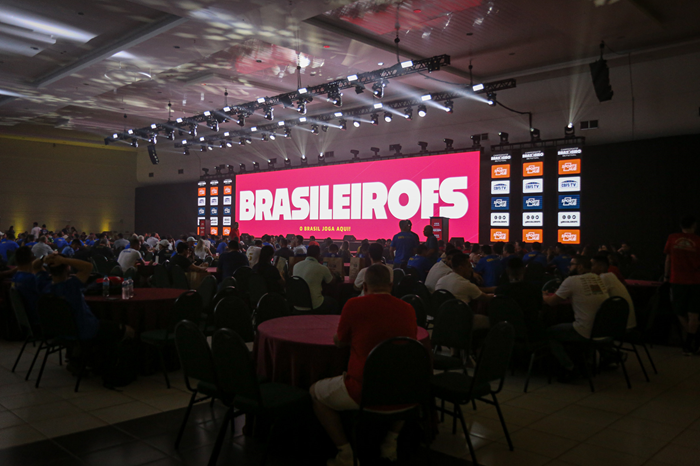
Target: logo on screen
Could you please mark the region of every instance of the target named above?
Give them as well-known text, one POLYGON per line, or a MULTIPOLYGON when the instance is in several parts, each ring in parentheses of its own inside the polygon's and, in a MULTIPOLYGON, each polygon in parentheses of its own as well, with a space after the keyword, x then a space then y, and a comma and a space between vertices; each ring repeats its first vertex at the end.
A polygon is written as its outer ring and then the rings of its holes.
POLYGON ((507 213, 491 213, 491 226, 509 226, 509 214, 507 213))
POLYGON ((559 242, 563 243, 574 244, 580 244, 580 230, 558 230, 559 242))
POLYGON ((223 225, 226 226, 230 226, 231 224, 231 217, 223 217, 223 225))
POLYGON ((581 170, 580 169, 580 159, 572 159, 568 160, 559 160, 559 175, 575 174, 579 174, 581 170))
POLYGON ((206 196, 206 188, 198 188, 198 196, 206 196))
POLYGON ((543 174, 543 162, 527 162, 523 164, 523 177, 540 176, 543 174))
POLYGON ((230 236, 231 232, 231 228, 229 227, 224 227, 222 230, 222 235, 225 236, 230 236))
POLYGON ((226 195, 231 195, 232 193, 232 186, 228 185, 229 186, 224 186, 223 194, 226 195))
POLYGON ((226 185, 228 185, 232 184, 232 179, 226 179, 222 182, 226 185))
POLYGON ((523 221, 522 222, 523 227, 528 226, 543 226, 543 212, 530 212, 522 214, 523 221))
POLYGON ((580 191, 580 177, 559 177, 559 192, 575 192, 580 191))
POLYGON ((540 151, 533 151, 529 152, 526 152, 522 154, 522 158, 525 160, 535 160, 540 159, 544 157, 544 152, 540 151))
POLYGON ((543 205, 543 196, 529 196, 523 198, 523 210, 541 210, 543 205))
POLYGON ((510 165, 496 165, 492 166, 492 178, 508 178, 510 175, 510 165))
POLYGON ((529 230, 530 229, 526 230, 523 230, 523 242, 542 242, 543 230, 539 229, 529 230))
POLYGON ((218 187, 211 187, 210 190, 210 195, 213 196, 218 196, 218 187))
POLYGON ((206 186, 207 183, 204 181, 199 181, 198 184, 198 186, 206 186))
POLYGON ((491 181, 491 194, 510 194, 510 181, 505 180, 503 181, 491 181))
POLYGON ((559 209, 576 209, 580 208, 580 195, 559 195, 559 209))
POLYGON ((210 234, 213 235, 218 235, 218 227, 211 227, 210 230, 210 234))
POLYGON ((210 215, 215 216, 213 215, 218 215, 218 208, 216 207, 211 207, 210 210, 210 215))
POLYGON ((224 207, 223 211, 223 215, 231 215, 231 207, 224 207))
POLYGON ((523 193, 539 193, 543 192, 543 180, 541 179, 523 180, 523 193))
POLYGON ((202 216, 206 215, 205 212, 205 208, 199 208, 198 211, 198 216, 202 216))
POLYGON ((509 230, 491 229, 491 241, 494 242, 507 242, 509 237, 509 230))
POLYGON ((507 197, 492 197, 492 210, 508 210, 509 206, 509 198, 507 197))
POLYGON ((210 205, 214 206, 218 205, 218 197, 210 197, 210 205))
POLYGON ((224 196, 223 199, 223 205, 231 205, 232 203, 232 196, 224 196))
POLYGON ((206 198, 204 197, 200 198, 198 198, 198 206, 202 206, 206 205, 206 198))
POLYGON ((558 227, 580 227, 580 212, 576 211, 569 212, 558 212, 558 227))
POLYGON ((567 148, 559 149, 557 153, 559 157, 573 157, 580 156, 582 153, 582 149, 577 147, 570 147, 572 148, 567 148))
POLYGON ((210 225, 213 226, 218 226, 218 217, 210 217, 210 225))

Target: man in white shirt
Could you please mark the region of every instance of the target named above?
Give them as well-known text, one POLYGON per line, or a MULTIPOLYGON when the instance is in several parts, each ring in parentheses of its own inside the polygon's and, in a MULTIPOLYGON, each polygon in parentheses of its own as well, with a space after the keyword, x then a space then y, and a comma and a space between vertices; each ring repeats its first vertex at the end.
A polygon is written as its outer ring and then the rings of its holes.
MULTIPOLYGON (((309 288, 314 313, 337 313, 337 303, 332 299, 328 297, 324 297, 322 293, 322 283, 332 283, 333 277, 329 268, 320 263, 320 247, 316 245, 312 245, 308 247, 306 259, 295 264, 293 271, 293 276, 297 276, 305 280, 309 288)), ((309 309, 298 309, 300 310, 309 311, 309 309)))
POLYGON ((159 241, 159 237, 157 233, 154 233, 146 239, 146 241, 150 247, 150 248, 154 248, 158 245, 159 241))
POLYGON ((32 248, 32 252, 35 258, 40 258, 46 255, 50 255, 54 252, 52 248, 47 244, 47 238, 44 236, 40 236, 36 244, 32 248))
POLYGON ((294 256, 303 256, 307 254, 307 248, 304 246, 303 241, 303 236, 299 235, 296 235, 292 243, 292 248, 291 248, 294 254, 294 256))
POLYGON ((632 329, 637 326, 635 310, 633 301, 625 285, 612 273, 608 272, 609 264, 608 256, 604 255, 597 255, 591 259, 591 269, 592 273, 599 275, 607 289, 609 296, 612 297, 619 296, 626 300, 629 306, 629 313, 627 325, 627 329, 632 329))
MULTIPOLYGON (((458 299, 463 301, 468 304, 472 301, 489 301, 493 298, 493 294, 484 293, 479 287, 470 281, 474 274, 472 266, 468 256, 460 252, 458 252, 452 255, 451 263, 452 265, 452 273, 446 275, 438 280, 435 289, 442 289, 450 292, 458 299)), ((487 316, 478 314, 474 314, 474 329, 481 329, 489 327, 489 321, 487 316)))
POLYGON ((130 249, 126 249, 122 250, 118 257, 117 261, 122 269, 124 272, 129 268, 134 267, 138 263, 142 263, 144 262, 141 254, 139 250, 139 240, 136 238, 132 238, 130 241, 130 249))
MULTIPOLYGON (((129 241, 125 239, 122 233, 118 233, 117 236, 118 239, 113 243, 114 252, 117 253, 121 252, 124 249, 129 245, 129 241)), ((138 250, 138 246, 136 249, 138 250)))
MULTIPOLYGON (((369 251, 368 251, 372 264, 381 264, 386 266, 389 271, 391 283, 393 284, 393 267, 387 265, 382 263, 383 251, 383 246, 378 243, 372 243, 369 247, 369 251)), ((364 291, 363 286, 365 279, 366 272, 368 267, 364 267, 358 274, 355 280, 354 285, 355 289, 361 291, 359 296, 364 296, 364 291)))
POLYGON ((246 251, 246 255, 248 259, 251 268, 255 266, 259 260, 260 254, 262 247, 262 240, 256 240, 253 246, 250 246, 246 251))
POLYGON ((425 285, 429 292, 432 293, 437 289, 436 285, 439 280, 450 273, 452 273, 451 262, 452 256, 460 251, 458 249, 454 248, 445 253, 445 257, 443 257, 441 261, 439 261, 432 266, 428 273, 425 281, 425 285))
POLYGON ((610 296, 605 285, 599 276, 591 272, 591 259, 578 255, 574 255, 571 260, 569 267, 569 277, 563 281, 558 290, 552 295, 543 295, 544 302, 550 306, 555 306, 571 299, 574 315, 574 322, 555 325, 549 328, 547 332, 553 354, 559 361, 565 372, 559 377, 559 381, 563 383, 569 382, 574 379, 574 364, 564 348, 565 342, 586 342, 590 337, 596 314, 602 303, 610 296))
POLYGON ((40 226, 39 228, 38 222, 34 222, 33 224, 33 228, 31 229, 31 233, 34 237, 35 238, 39 238, 41 235, 42 230, 40 226))

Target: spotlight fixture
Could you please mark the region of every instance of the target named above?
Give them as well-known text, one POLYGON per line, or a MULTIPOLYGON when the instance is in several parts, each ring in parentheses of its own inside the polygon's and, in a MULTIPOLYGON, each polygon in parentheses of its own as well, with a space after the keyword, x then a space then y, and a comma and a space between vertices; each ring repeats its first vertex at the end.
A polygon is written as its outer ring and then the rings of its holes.
POLYGON ((264 142, 268 141, 269 137, 269 135, 267 134, 261 134, 261 138, 264 142))
POLYGON ((337 112, 335 112, 334 115, 335 117, 340 118, 343 116, 343 112, 339 111, 337 112))
POLYGON ((291 160, 289 158, 285 158, 284 163, 285 168, 291 168, 292 164, 291 165, 291 160))
POLYGON ((190 155, 189 147, 185 146, 183 148, 183 154, 186 155, 190 155))
POLYGON ((157 144, 157 134, 153 134, 149 139, 148 141, 152 144, 154 145, 157 144))
POLYGON ((319 134, 319 126, 317 124, 313 124, 312 126, 311 124, 311 130, 312 134, 317 135, 319 134))
POLYGON ((476 134, 471 136, 470 136, 473 145, 472 146, 473 148, 477 148, 481 147, 481 136, 480 134, 476 134))
POLYGON ((540 130, 536 128, 530 128, 530 134, 531 142, 537 142, 541 140, 540 134, 540 130))
POLYGON ((491 92, 487 93, 487 104, 490 106, 495 106, 496 104, 496 93, 494 92, 491 92))
POLYGON ((209 172, 209 169, 207 168, 202 168, 203 169, 201 169, 203 173, 204 171, 204 176, 207 176, 209 172))
POLYGON ((325 164, 325 160, 323 152, 318 155, 318 163, 319 165, 323 165, 325 164))
POLYGON ((277 159, 275 158, 270 158, 272 159, 268 159, 268 169, 274 169, 275 163, 276 165, 277 159))
POLYGON ((375 159, 380 158, 379 153, 380 149, 375 147, 371 147, 370 150, 374 153, 373 158, 375 159))
POLYGON ((175 131, 172 129, 168 129, 166 133, 166 138, 169 140, 174 140, 175 138, 175 131))
POLYGON ((378 125, 379 121, 379 116, 377 113, 373 113, 370 118, 372 126, 373 125, 378 125))
POLYGON ((380 99, 384 97, 384 84, 379 82, 377 83, 376 83, 372 86, 372 90, 373 94, 375 97, 380 99))
POLYGON ((412 120, 412 117, 413 111, 412 107, 406 107, 408 108, 404 109, 404 116, 406 120, 412 120))
POLYGON ((284 137, 287 138, 291 138, 292 134, 291 133, 291 128, 285 128, 284 131, 284 137))
POLYGON ((255 172, 259 172, 260 170, 260 166, 258 162, 253 162, 253 171, 255 172))
POLYGON ((418 144, 421 148, 420 153, 427 153, 427 148, 428 144, 427 142, 419 141, 418 144))
POLYGON ((132 139, 131 146, 135 148, 138 148, 138 140, 136 139, 132 139))
POLYGON ((307 106, 305 101, 299 101, 297 111, 302 115, 306 115, 307 111, 307 106))
POLYGON ((339 125, 341 130, 344 131, 347 129, 347 121, 344 119, 340 119, 338 123, 339 125))
POLYGON ((242 113, 240 114, 238 114, 236 119, 234 121, 241 127, 245 125, 245 123, 246 115, 242 113))
POLYGON ((280 102, 283 106, 285 108, 292 108, 295 106, 294 105, 289 95, 285 95, 280 97, 280 102))
POLYGON ((327 126, 329 125, 323 125, 322 124, 321 129, 323 132, 327 132, 329 127, 327 126))
POLYGON ((401 155, 401 151, 402 147, 400 144, 394 144, 389 146, 389 150, 391 151, 391 150, 395 151, 395 155, 401 155))
POLYGON ((250 128, 250 131, 253 132, 257 132, 258 130, 257 126, 254 126, 250 128))
POLYGON ((207 125, 212 131, 217 132, 219 131, 219 122, 216 120, 212 120, 214 121, 209 121, 207 125))
POLYGON ((246 168, 245 164, 241 163, 240 165, 239 163, 239 173, 246 173, 246 168))
POLYGON ((276 140, 276 134, 274 133, 270 133, 268 137, 270 138, 268 139, 272 141, 276 140))
POLYGON ((117 139, 119 138, 119 134, 118 133, 114 133, 112 136, 113 139, 117 139))
POLYGON ((350 152, 353 154, 352 161, 359 161, 359 150, 351 150, 350 152))
POLYGON ((427 109, 425 105, 419 105, 418 108, 418 115, 421 117, 425 117, 427 114, 427 109))
POLYGON ((252 139, 249 137, 245 137, 245 143, 250 145, 251 143, 252 145, 252 139))
POLYGON ((484 89, 484 85, 482 84, 476 84, 478 85, 473 85, 472 90, 474 92, 480 91, 484 89))
POLYGON ((444 108, 447 113, 453 113, 454 104, 452 100, 447 100, 444 105, 444 108))
POLYGON ((239 145, 244 145, 245 143, 245 137, 239 137, 239 145))
POLYGON ((576 137, 575 136, 575 131, 574 127, 573 122, 568 122, 570 123, 566 126, 564 131, 565 137, 570 138, 576 137))
POLYGON ((212 151, 213 151, 213 146, 209 145, 207 146, 207 150, 212 151))
POLYGON ((336 89, 334 90, 329 92, 328 95, 328 102, 337 107, 342 107, 342 93, 341 93, 336 89))
POLYGON ((499 132, 498 134, 500 138, 500 143, 503 144, 508 144, 508 142, 509 134, 505 132, 499 132))
POLYGON ((299 122, 302 122, 303 123, 307 121, 307 118, 303 116, 299 118, 299 122))
POLYGON ((357 128, 359 128, 361 124, 362 123, 358 120, 353 120, 353 126, 357 128))
POLYGON ((234 174, 234 167, 231 165, 227 165, 229 175, 230 174, 234 174))
POLYGON ((195 125, 190 125, 190 133, 192 136, 193 137, 197 137, 197 126, 195 125))
POLYGON ((387 112, 385 112, 384 117, 385 122, 391 122, 393 117, 391 113, 387 112))
POLYGON ((443 141, 445 144, 445 150, 452 150, 453 148, 453 140, 448 138, 444 138, 443 141))
POLYGON ((207 150, 207 146, 205 145, 201 145, 200 147, 200 151, 202 152, 206 152, 207 150))
POLYGON ((220 166, 219 166, 215 167, 215 169, 216 175, 220 175, 221 173, 222 167, 220 166))
POLYGON ((266 106, 264 109, 264 118, 270 121, 274 120, 274 108, 271 106, 266 106))
POLYGON ((308 164, 308 160, 305 155, 302 155, 301 160, 300 162, 301 166, 307 166, 308 164))
POLYGON ((225 142, 225 146, 228 148, 231 148, 232 146, 232 141, 228 140, 225 142))
POLYGON ((364 87, 363 85, 357 85, 356 84, 355 89, 356 94, 361 94, 363 93, 365 88, 364 87))

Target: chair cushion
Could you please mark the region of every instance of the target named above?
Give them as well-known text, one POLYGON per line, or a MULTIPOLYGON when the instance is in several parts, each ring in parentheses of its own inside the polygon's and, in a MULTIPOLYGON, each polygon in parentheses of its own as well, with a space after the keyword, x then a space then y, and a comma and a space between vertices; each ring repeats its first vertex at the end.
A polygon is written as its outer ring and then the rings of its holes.
POLYGON ((238 396, 234 399, 234 406, 243 411, 270 415, 274 417, 280 417, 295 414, 310 409, 310 396, 308 391, 290 385, 278 383, 268 383, 259 385, 264 407, 262 409, 256 401, 246 397, 238 396))
POLYGON ((467 402, 474 398, 479 398, 487 395, 491 393, 491 387, 488 383, 475 387, 473 393, 469 393, 472 383, 473 378, 471 376, 455 372, 444 372, 433 376, 431 383, 433 395, 439 398, 458 404, 462 404, 467 402))
POLYGON ((463 369, 462 359, 438 353, 433 355, 433 369, 447 371, 452 370, 463 369))

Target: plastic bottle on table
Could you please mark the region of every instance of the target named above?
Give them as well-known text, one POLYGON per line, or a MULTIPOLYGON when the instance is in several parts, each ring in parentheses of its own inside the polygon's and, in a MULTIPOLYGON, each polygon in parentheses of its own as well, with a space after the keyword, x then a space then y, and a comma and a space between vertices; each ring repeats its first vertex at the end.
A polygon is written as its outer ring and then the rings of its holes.
POLYGON ((102 292, 102 296, 104 297, 108 297, 109 295, 109 291, 110 285, 109 278, 106 274, 103 278, 102 292))
POLYGON ((122 281, 121 292, 121 296, 123 300, 129 299, 128 298, 128 279, 126 279, 122 281))

